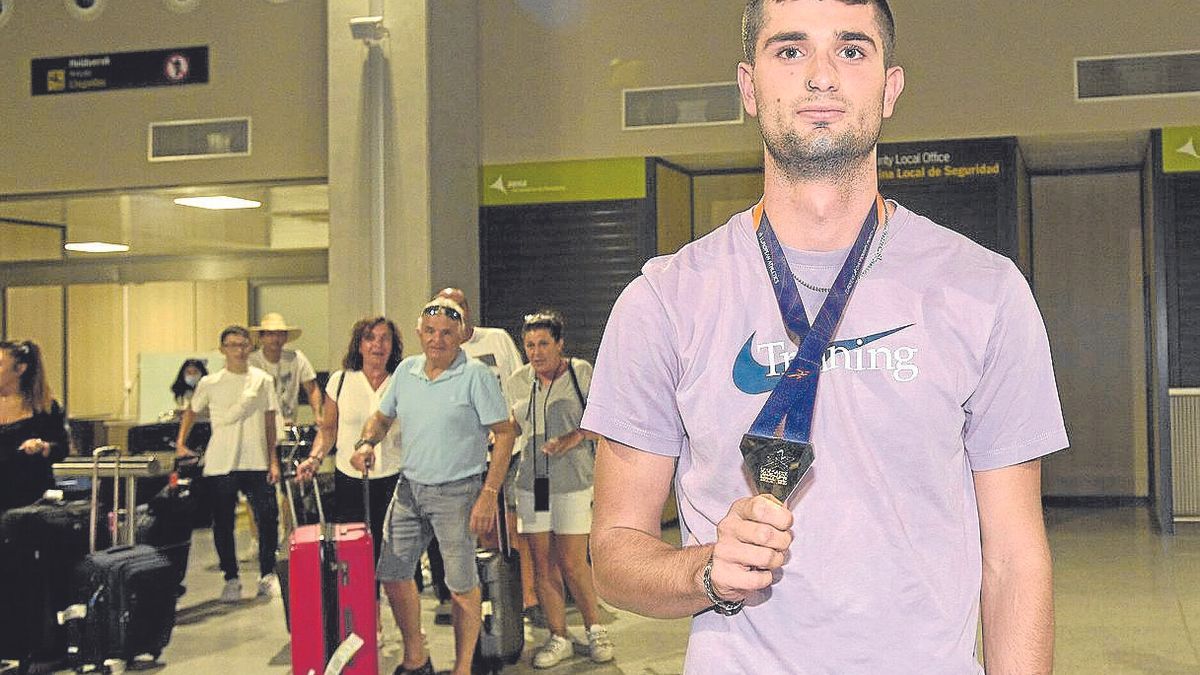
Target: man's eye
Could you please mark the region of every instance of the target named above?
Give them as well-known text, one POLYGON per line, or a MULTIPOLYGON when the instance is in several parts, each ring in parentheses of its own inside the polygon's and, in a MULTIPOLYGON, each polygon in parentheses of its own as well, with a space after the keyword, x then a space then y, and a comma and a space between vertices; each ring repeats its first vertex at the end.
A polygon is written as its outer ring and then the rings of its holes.
POLYGON ((859 59, 865 57, 865 52, 857 46, 845 46, 842 51, 842 55, 847 58, 854 59, 859 59))
POLYGON ((779 51, 779 56, 785 59, 793 59, 797 58, 801 55, 801 51, 796 47, 786 47, 779 51))

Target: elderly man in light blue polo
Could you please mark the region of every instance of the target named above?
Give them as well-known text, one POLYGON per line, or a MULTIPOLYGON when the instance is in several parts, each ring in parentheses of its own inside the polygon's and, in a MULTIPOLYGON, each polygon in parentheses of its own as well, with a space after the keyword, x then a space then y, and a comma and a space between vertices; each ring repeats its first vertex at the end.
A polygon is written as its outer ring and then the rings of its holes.
POLYGON ((456 643, 455 674, 468 675, 481 624, 481 592, 475 564, 475 537, 491 529, 497 516, 497 494, 505 477, 515 439, 514 428, 497 379, 483 362, 468 358, 460 348, 464 335, 463 311, 452 299, 436 298, 422 309, 417 326, 423 353, 401 361, 376 413, 368 419, 351 461, 360 470, 372 460, 371 447, 383 438, 393 423, 399 423, 404 465, 385 523, 378 572, 404 640, 404 659, 394 673, 434 674, 421 634, 419 596, 413 577, 420 556, 435 533, 440 543, 446 569, 446 582, 452 593, 452 618, 456 643), (488 431, 495 435, 491 463, 487 461, 488 431))

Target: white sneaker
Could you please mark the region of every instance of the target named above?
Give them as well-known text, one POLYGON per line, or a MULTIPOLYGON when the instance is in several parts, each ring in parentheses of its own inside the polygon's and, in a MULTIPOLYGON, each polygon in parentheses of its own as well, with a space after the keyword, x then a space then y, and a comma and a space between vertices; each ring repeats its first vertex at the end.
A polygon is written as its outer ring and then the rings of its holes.
POLYGON ((277 575, 272 573, 260 577, 257 586, 257 597, 264 597, 277 598, 281 596, 281 588, 277 575))
POLYGON ((565 637, 552 634, 536 653, 533 659, 533 667, 541 669, 553 667, 573 654, 572 642, 565 637))
POLYGON ((592 626, 587 629, 587 636, 589 644, 590 658, 594 663, 604 663, 610 661, 614 658, 614 651, 613 644, 609 637, 605 627, 597 624, 592 626))
POLYGON ((220 602, 227 603, 235 603, 240 602, 242 587, 239 579, 234 578, 226 581, 220 596, 220 602))

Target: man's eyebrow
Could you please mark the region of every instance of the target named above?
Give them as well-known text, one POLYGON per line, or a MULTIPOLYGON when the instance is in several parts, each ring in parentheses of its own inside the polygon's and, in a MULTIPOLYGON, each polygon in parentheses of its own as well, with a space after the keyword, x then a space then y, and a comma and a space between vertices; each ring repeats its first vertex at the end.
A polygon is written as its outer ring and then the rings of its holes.
POLYGON ((774 43, 785 42, 802 42, 808 40, 808 34, 804 32, 799 32, 793 31, 791 32, 782 32, 771 36, 765 41, 764 46, 768 47, 774 43))
POLYGON ((838 34, 839 41, 856 42, 864 42, 873 47, 877 47, 876 43, 872 37, 865 33, 854 31, 843 31, 838 34))

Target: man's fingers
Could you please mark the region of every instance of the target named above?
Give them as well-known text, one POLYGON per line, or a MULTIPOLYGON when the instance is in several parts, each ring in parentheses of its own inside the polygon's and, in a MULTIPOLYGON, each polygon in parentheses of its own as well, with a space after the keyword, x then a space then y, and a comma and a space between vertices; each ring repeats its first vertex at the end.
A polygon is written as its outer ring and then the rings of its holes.
POLYGON ((776 549, 739 542, 720 542, 714 552, 714 566, 719 562, 759 570, 771 570, 782 566, 785 560, 786 549, 776 549))
POLYGON ((718 596, 731 600, 742 599, 751 592, 766 588, 773 583, 773 576, 770 571, 747 569, 734 565, 720 565, 714 562, 711 578, 718 596))
POLYGON ((742 519, 767 524, 779 530, 789 530, 792 526, 794 519, 792 512, 771 495, 759 495, 750 499, 740 500, 735 504, 734 509, 742 519))

